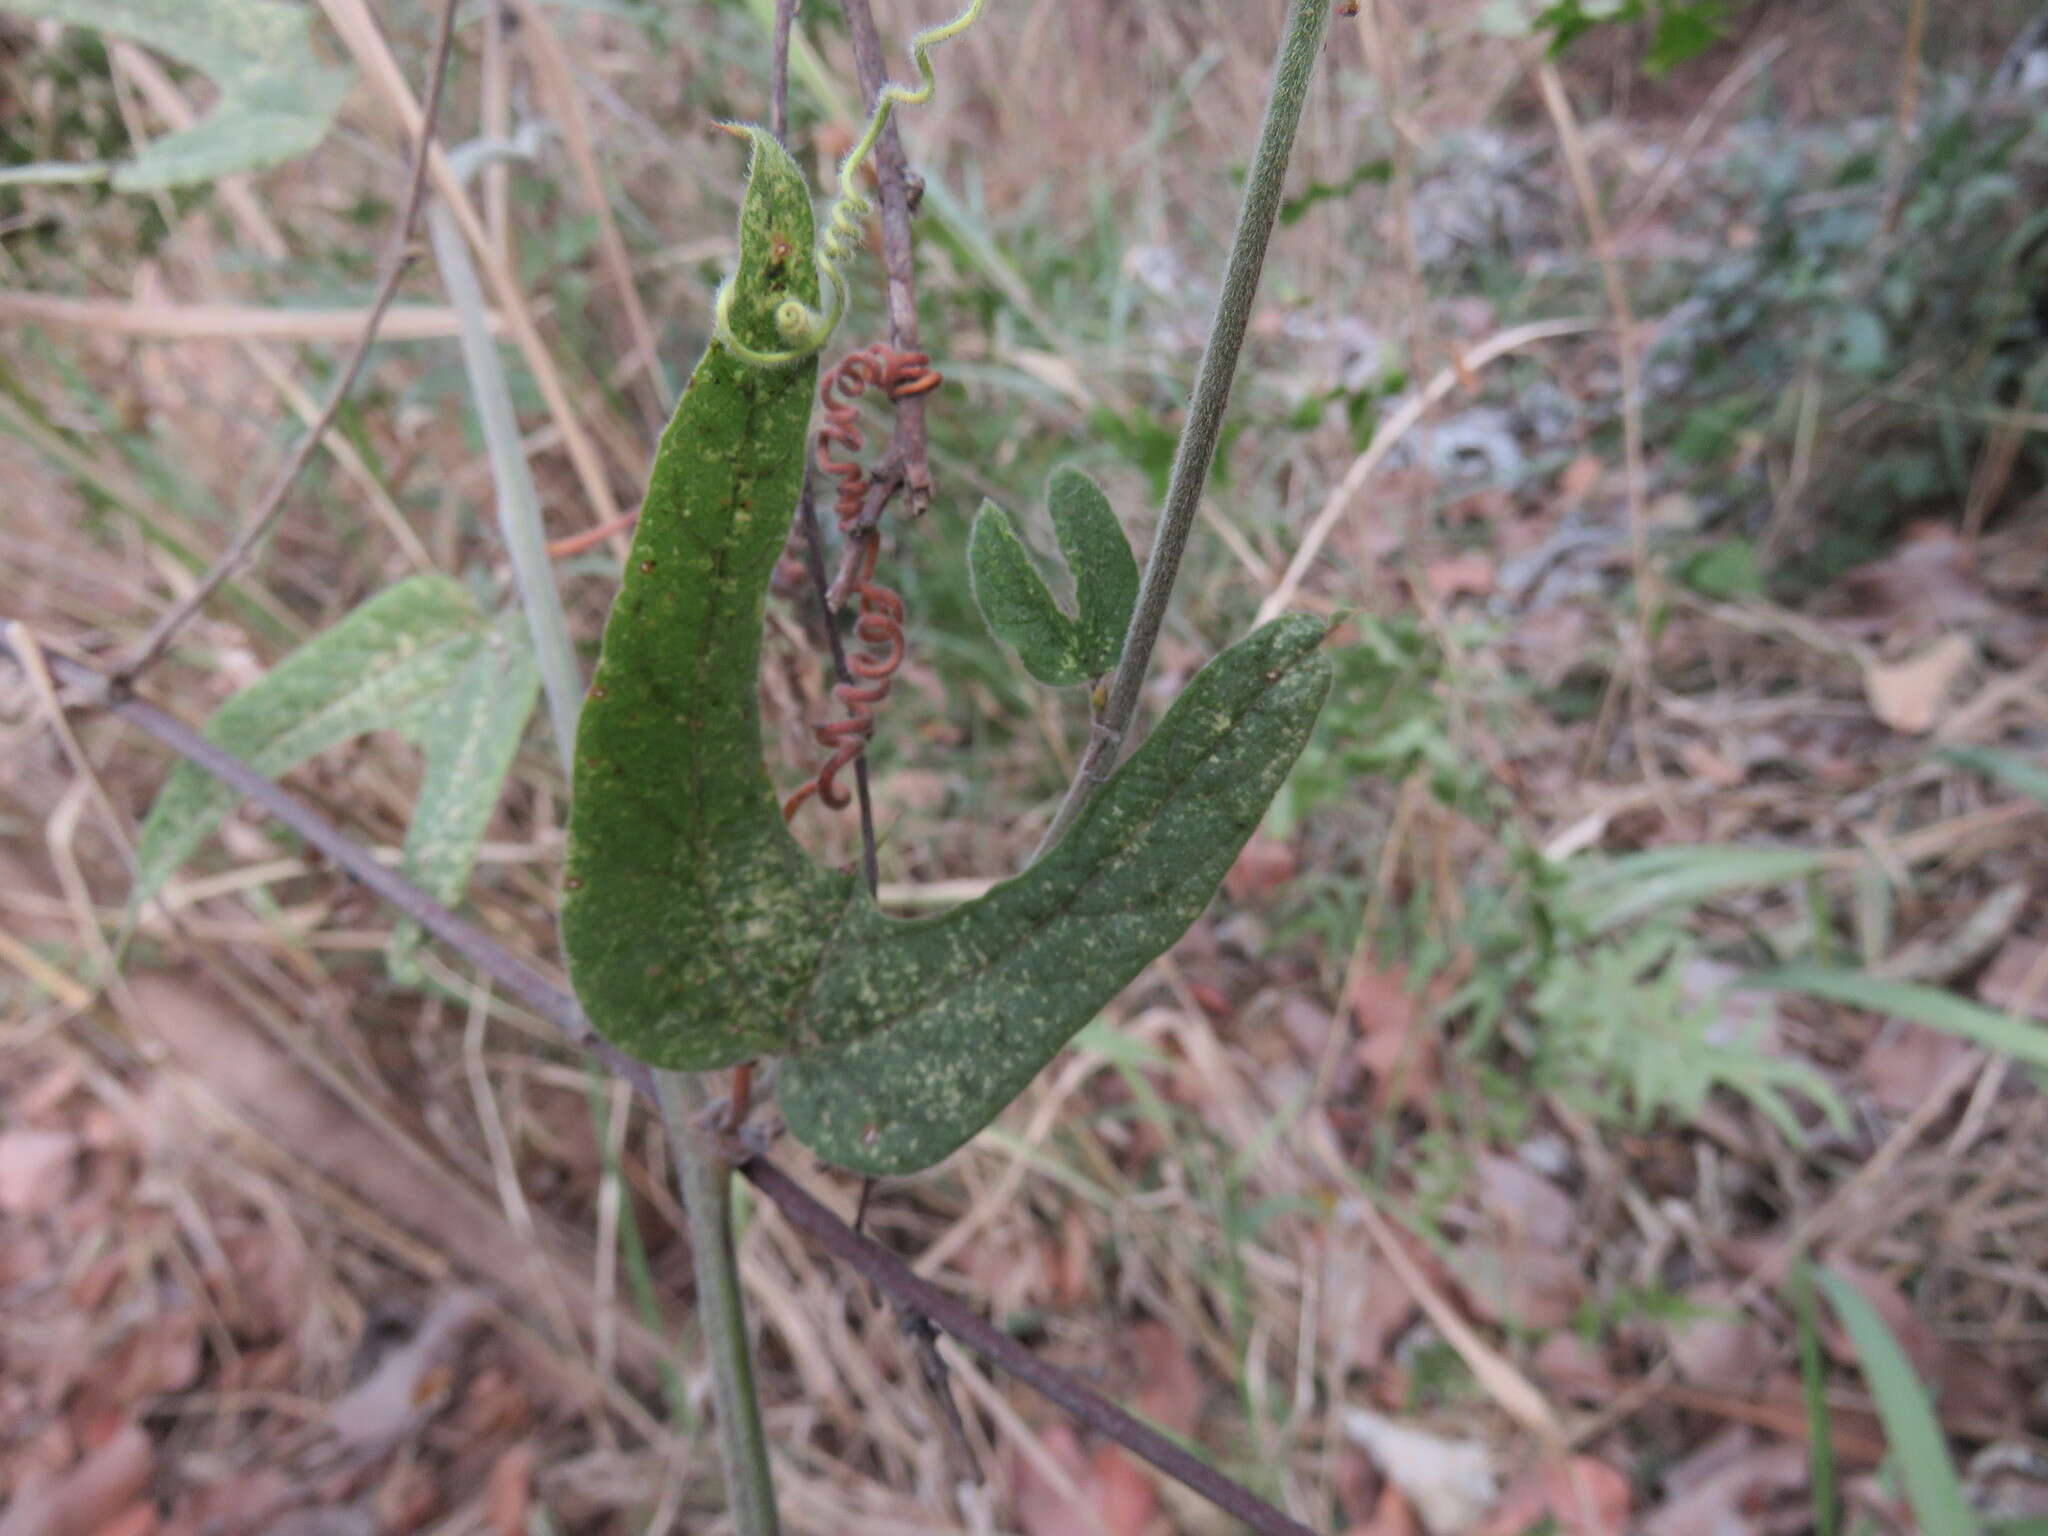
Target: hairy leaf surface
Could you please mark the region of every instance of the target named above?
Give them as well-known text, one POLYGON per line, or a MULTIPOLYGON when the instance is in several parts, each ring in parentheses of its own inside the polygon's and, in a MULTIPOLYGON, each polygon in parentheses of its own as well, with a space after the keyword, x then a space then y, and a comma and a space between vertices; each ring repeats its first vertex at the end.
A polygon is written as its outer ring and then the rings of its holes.
MULTIPOLYGON (((707 1069, 789 1047, 792 1008, 816 970, 824 934, 851 886, 851 878, 819 868, 784 829, 760 748, 757 677, 767 583, 788 532, 801 480, 817 367, 814 357, 775 370, 749 367, 714 340, 698 365, 663 437, 578 733, 562 930, 575 991, 596 1028, 621 1048, 664 1068, 707 1069)), ((800 172, 774 140, 756 129, 730 314, 734 333, 744 345, 768 351, 781 345, 773 312, 786 299, 818 304, 811 202, 800 172)))
POLYGON ((782 1071, 778 1095, 793 1135, 833 1163, 873 1174, 909 1173, 942 1159, 986 1125, 1127 982, 1178 938, 1204 909, 1304 744, 1330 684, 1330 665, 1317 651, 1325 627, 1312 617, 1290 616, 1275 620, 1223 653, 1193 680, 1142 748, 1116 772, 1058 845, 1028 870, 974 902, 935 917, 905 922, 885 916, 861 893, 853 901, 828 949, 827 967, 805 1008, 803 1034, 846 1031, 853 1039, 796 1056, 782 1071))
MULTIPOLYGON (((348 71, 323 65, 312 50, 307 9, 273 0, 0 0, 0 9, 130 37, 211 77, 220 92, 214 108, 196 124, 153 141, 133 160, 116 167, 111 180, 119 191, 144 191, 209 182, 226 175, 281 163, 313 149, 326 134, 352 79, 348 71)), ((55 174, 71 167, 31 168, 55 174)))
POLYGON ((1052 523, 1075 587, 1077 617, 1063 613, 1005 511, 985 501, 976 518, 970 538, 970 572, 976 601, 995 636, 1015 648, 1026 669, 1043 684, 1062 687, 1088 683, 1112 670, 1120 655, 1139 587, 1138 566, 1115 514, 1100 488, 1082 471, 1069 467, 1055 471, 1048 484, 1048 504, 1052 523))
MULTIPOLYGON (((453 906, 461 900, 485 833, 535 705, 540 681, 525 618, 516 608, 500 616, 477 645, 467 664, 440 697, 421 711, 415 734, 425 757, 425 771, 406 838, 402 868, 409 879, 441 903, 453 906)), ((417 922, 403 918, 394 930, 386 958, 393 974, 403 980, 415 979, 413 958, 422 939, 417 922)))

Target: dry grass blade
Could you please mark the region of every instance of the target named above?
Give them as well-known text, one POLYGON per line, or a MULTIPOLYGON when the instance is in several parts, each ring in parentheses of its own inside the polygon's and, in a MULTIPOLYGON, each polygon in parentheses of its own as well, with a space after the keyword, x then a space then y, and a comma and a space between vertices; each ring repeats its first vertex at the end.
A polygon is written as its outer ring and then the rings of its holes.
POLYGON ((1293 604, 1306 573, 1353 502, 1393 448, 1437 405, 1466 383, 1476 370, 1533 344, 1597 329, 1597 322, 1578 317, 1534 322, 1504 330, 1462 353, 1454 364, 1437 372, 1423 389, 1381 421, 1367 447, 1355 457, 1306 530, 1278 584, 1261 603, 1256 622, 1265 624, 1293 604))
MULTIPOLYGON (((219 303, 167 304, 69 298, 41 293, 0 290, 0 320, 157 339, 334 342, 362 337, 371 311, 357 308, 276 308, 219 303)), ((384 340, 436 340, 458 335, 460 321, 451 307, 393 304, 386 309, 377 329, 384 340)), ((503 330, 502 318, 494 311, 489 318, 494 332, 503 330)))
MULTIPOLYGON (((446 202, 473 252, 488 287, 556 424, 597 523, 617 519, 620 510, 604 465, 580 414, 572 403, 560 371, 534 321, 531 308, 518 277, 493 240, 442 149, 436 144, 429 154, 428 169, 438 195, 446 202)), ((366 0, 322 0, 326 14, 377 91, 408 132, 420 133, 424 112, 412 94, 366 0)), ((645 465, 634 461, 631 472, 639 475, 645 465)))
POLYGON ((456 0, 443 0, 428 73, 426 105, 415 130, 417 137, 401 209, 382 260, 378 284, 359 337, 343 365, 315 424, 306 432, 228 548, 194 589, 156 623, 118 677, 123 686, 150 668, 160 658, 181 629, 243 563, 283 511, 291 489, 314 457, 364 366, 410 259, 411 234, 423 201, 427 169, 432 156, 435 121, 441 101, 452 39, 456 0))

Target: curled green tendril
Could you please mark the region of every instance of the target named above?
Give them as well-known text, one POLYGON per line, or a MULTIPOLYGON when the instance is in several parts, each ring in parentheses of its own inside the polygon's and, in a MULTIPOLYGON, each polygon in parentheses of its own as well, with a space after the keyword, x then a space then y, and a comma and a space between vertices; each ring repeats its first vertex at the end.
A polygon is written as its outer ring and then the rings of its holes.
POLYGON ((827 213, 814 255, 820 275, 830 290, 826 308, 821 313, 792 298, 776 309, 776 328, 789 348, 779 351, 754 349, 737 340, 727 317, 734 287, 730 279, 719 290, 714 313, 715 337, 738 358, 756 367, 782 367, 819 351, 833 335, 850 302, 850 284, 844 268, 863 244, 865 221, 874 209, 873 201, 862 191, 858 175, 898 105, 925 106, 935 94, 936 78, 929 56, 931 48, 959 36, 977 21, 989 0, 972 0, 952 19, 913 36, 908 47, 921 82, 915 89, 885 82, 861 135, 841 163, 838 173, 839 195, 827 213))

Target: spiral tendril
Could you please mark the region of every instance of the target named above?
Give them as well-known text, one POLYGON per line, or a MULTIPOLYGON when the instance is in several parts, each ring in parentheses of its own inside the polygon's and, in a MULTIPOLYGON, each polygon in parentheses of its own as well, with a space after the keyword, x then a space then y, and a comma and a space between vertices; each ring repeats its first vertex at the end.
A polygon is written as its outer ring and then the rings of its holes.
POLYGON ((730 278, 719 290, 714 310, 715 336, 737 357, 755 367, 782 367, 819 350, 831 339, 849 304, 851 289, 845 268, 865 242, 865 223, 875 206, 860 184, 860 173, 898 105, 921 106, 931 102, 937 81, 929 50, 960 35, 978 20, 989 0, 972 0, 951 20, 916 33, 908 47, 921 84, 910 88, 889 81, 882 86, 862 133, 838 167, 838 195, 828 211, 813 255, 828 295, 827 306, 821 313, 792 298, 776 310, 776 328, 787 349, 759 350, 738 341, 728 320, 733 287, 730 278))
POLYGON ((841 360, 822 376, 819 389, 824 418, 815 434, 815 459, 820 469, 837 482, 834 509, 842 533, 858 542, 852 589, 860 604, 853 635, 868 651, 847 656, 849 680, 838 683, 832 693, 847 712, 845 718, 819 724, 812 734, 829 753, 814 779, 802 785, 783 803, 787 821, 813 796, 833 810, 850 804, 850 793, 837 778, 863 752, 875 730, 877 707, 888 697, 893 678, 905 658, 905 606, 899 594, 874 580, 880 545, 878 532, 859 528, 871 477, 855 456, 866 444, 858 416, 858 400, 869 388, 877 388, 893 402, 935 390, 944 380, 924 353, 906 353, 878 342, 841 360))

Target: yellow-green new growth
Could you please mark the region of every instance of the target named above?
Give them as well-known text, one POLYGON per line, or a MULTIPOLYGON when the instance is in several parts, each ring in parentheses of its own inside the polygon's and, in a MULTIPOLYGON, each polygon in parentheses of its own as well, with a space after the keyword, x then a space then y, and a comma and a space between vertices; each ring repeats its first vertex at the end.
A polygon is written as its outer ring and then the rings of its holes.
MULTIPOLYGON (((850 285, 844 268, 863 243, 863 224, 873 211, 873 202, 860 187, 860 173, 898 104, 920 106, 929 103, 935 93, 936 77, 929 57, 931 48, 959 36, 977 21, 989 0, 971 0, 953 19, 917 33, 908 46, 921 83, 913 88, 885 82, 863 131, 838 169, 839 194, 826 216, 814 255, 823 284, 828 290, 827 306, 821 313, 793 299, 784 302, 774 315, 778 333, 788 345, 785 349, 757 349, 738 342, 728 321, 735 286, 729 277, 717 296, 714 334, 734 356, 757 367, 782 367, 817 352, 829 341, 850 302, 850 285)), ((728 132, 743 133, 748 130, 727 126, 728 132)))

